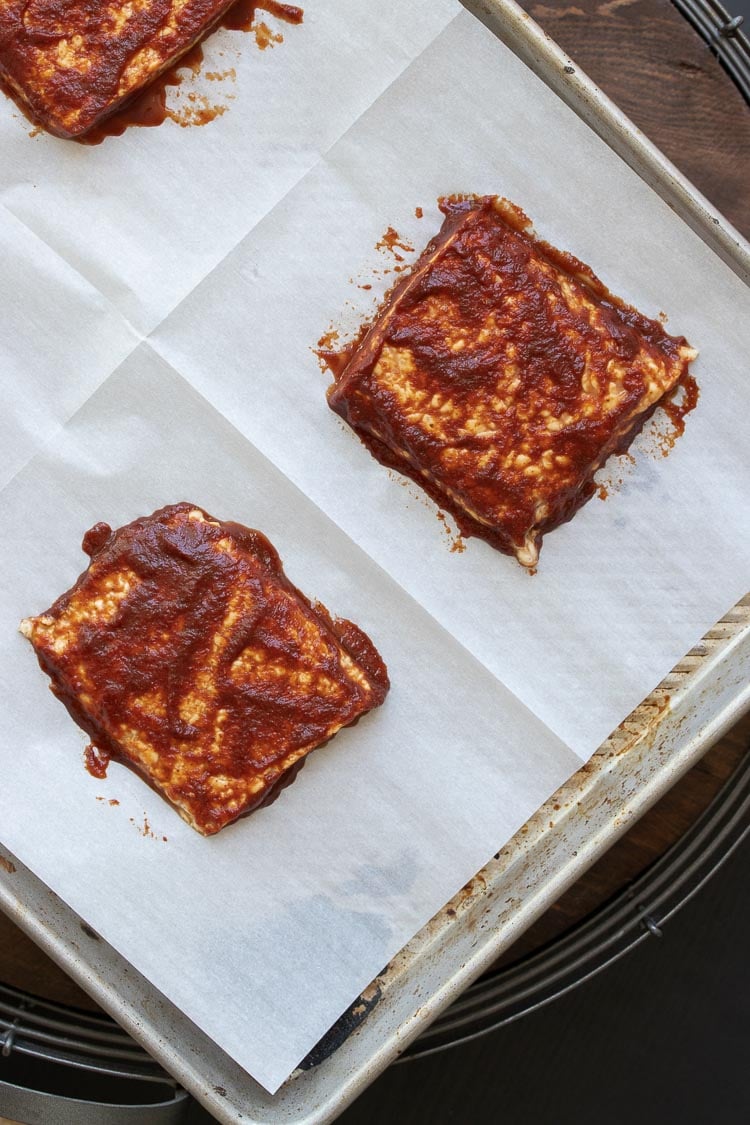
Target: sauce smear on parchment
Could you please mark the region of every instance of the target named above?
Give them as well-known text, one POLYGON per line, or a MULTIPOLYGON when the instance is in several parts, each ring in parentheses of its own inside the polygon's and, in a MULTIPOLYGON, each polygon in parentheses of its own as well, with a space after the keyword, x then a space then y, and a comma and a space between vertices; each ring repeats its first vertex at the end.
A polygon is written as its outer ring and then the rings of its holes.
MULTIPOLYGON (((197 43, 160 76, 108 118, 76 140, 83 145, 97 145, 110 136, 121 136, 130 126, 147 127, 159 126, 169 119, 184 127, 206 124, 225 113, 228 107, 223 104, 213 104, 206 96, 191 92, 186 99, 187 104, 175 110, 167 106, 167 88, 180 86, 188 75, 197 76, 204 60, 203 43, 197 43)), ((261 10, 286 23, 296 25, 303 23, 304 13, 302 8, 272 0, 237 0, 219 20, 215 26, 237 31, 254 32, 258 47, 262 50, 284 40, 282 36, 271 31, 266 24, 257 21, 257 13, 261 10)), ((234 70, 211 73, 210 78, 234 77, 234 70)))

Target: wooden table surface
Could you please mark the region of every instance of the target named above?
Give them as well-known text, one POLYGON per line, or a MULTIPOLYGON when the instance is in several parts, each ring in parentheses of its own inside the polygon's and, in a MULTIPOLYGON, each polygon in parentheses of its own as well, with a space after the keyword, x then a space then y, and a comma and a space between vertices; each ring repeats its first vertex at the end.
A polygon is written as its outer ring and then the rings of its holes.
MULTIPOLYGON (((532 2, 526 5, 530 13, 702 191, 744 233, 750 236, 750 114, 746 103, 704 43, 668 0, 571 0, 532 2)), ((507 962, 550 940, 596 907, 643 870, 687 829, 750 747, 750 717, 716 747, 511 949, 502 961, 507 962)), ((0 980, 59 1001, 90 1008, 90 1000, 0 914, 0 980)))
POLYGON ((522 0, 523 5, 543 28, 691 180, 746 237, 750 237, 750 111, 744 99, 707 46, 668 0, 522 0))

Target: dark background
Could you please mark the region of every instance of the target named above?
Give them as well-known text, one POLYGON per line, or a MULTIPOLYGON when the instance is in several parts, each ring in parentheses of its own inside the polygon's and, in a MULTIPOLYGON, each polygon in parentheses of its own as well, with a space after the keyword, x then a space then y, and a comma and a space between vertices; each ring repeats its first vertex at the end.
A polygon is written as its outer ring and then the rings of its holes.
MULTIPOLYGON (((750 1054, 750 884, 747 879, 750 837, 685 907, 664 925, 662 939, 651 938, 594 979, 525 1018, 471 1042, 425 1058, 399 1062, 383 1074, 339 1120, 340 1125, 622 1125, 746 1125, 750 1120, 748 1061, 750 1054)), ((210 1119, 196 1110, 194 1125, 202 1125, 210 1119)))

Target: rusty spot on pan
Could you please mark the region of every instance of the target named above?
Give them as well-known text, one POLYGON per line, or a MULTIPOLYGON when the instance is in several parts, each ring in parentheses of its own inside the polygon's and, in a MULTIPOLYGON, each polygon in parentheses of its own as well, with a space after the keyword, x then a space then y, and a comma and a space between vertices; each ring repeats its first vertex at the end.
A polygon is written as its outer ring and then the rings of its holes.
POLYGON ((483 873, 479 872, 462 887, 445 909, 445 913, 451 917, 456 917, 458 910, 462 912, 479 896, 487 890, 487 879, 483 873))
POLYGON ((612 755, 618 757, 630 751, 636 744, 652 737, 671 709, 671 695, 666 692, 652 694, 647 701, 640 705, 630 717, 623 721, 611 737, 615 745, 612 755))

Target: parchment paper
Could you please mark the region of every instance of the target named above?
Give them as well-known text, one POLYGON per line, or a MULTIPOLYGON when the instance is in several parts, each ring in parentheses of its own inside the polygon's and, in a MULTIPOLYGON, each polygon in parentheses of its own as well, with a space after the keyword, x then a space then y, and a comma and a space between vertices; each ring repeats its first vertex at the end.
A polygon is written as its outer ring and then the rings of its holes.
POLYGON ((231 110, 205 129, 135 130, 94 150, 27 135, 6 105, 0 110, 2 244, 0 365, 4 388, 0 628, 3 704, 0 716, 0 834, 5 844, 272 1093, 375 974, 547 798, 750 585, 745 359, 750 352, 750 299, 736 277, 487 30, 450 3, 370 4, 342 0, 313 7, 277 50, 260 55, 244 40, 231 110), (311 349, 328 323, 356 322, 395 275, 372 277, 388 260, 372 247, 390 224, 419 250, 440 225, 434 198, 455 191, 500 192, 524 206, 542 235, 586 260, 614 290, 653 316, 662 310, 702 353, 694 368, 702 397, 674 451, 664 460, 647 433, 606 504, 595 500, 546 540, 535 578, 476 540, 455 554, 431 504, 376 464, 324 405, 325 382, 311 349), (388 663, 393 686, 385 705, 316 754, 281 800, 208 840, 201 839, 128 770, 113 764, 104 783, 87 776, 80 763, 85 738, 47 691, 30 648, 15 631, 19 618, 45 608, 82 570, 81 533, 101 518, 114 526, 181 498, 263 530, 277 546, 294 583, 368 630, 388 663))

